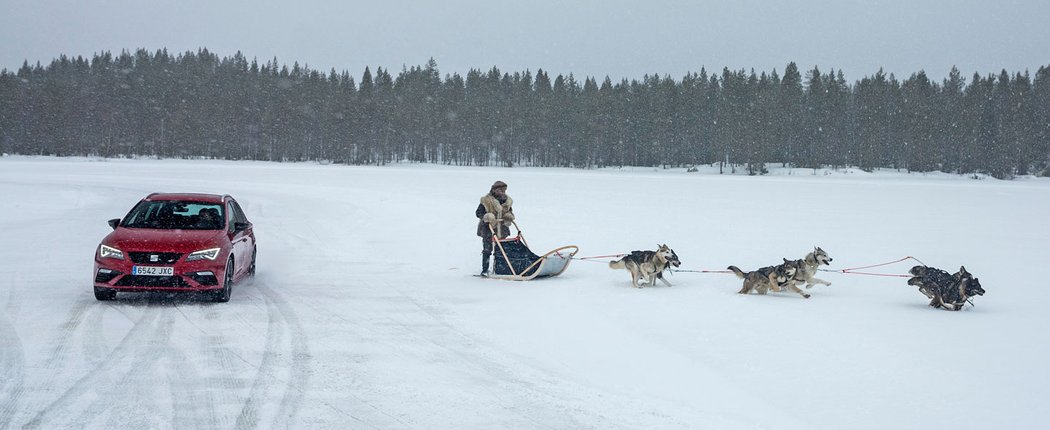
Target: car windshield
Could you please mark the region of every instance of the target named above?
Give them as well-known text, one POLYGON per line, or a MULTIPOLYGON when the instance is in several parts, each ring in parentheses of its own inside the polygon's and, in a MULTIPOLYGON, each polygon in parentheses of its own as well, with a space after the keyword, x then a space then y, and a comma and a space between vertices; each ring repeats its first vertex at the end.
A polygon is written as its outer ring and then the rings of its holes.
POLYGON ((224 228, 223 204, 186 201, 141 201, 122 221, 121 226, 131 228, 174 229, 209 230, 216 230, 224 228))

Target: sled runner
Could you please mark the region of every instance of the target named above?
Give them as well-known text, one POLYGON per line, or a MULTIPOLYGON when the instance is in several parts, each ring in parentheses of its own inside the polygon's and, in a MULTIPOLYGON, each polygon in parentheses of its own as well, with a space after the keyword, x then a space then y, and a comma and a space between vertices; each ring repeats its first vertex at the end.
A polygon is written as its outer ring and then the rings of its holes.
POLYGON ((517 236, 499 239, 490 225, 489 228, 498 251, 494 253, 493 273, 487 277, 506 280, 525 281, 540 278, 557 276, 564 272, 572 259, 579 249, 574 245, 560 247, 538 256, 529 249, 521 231, 517 224, 512 222, 517 232, 517 236))

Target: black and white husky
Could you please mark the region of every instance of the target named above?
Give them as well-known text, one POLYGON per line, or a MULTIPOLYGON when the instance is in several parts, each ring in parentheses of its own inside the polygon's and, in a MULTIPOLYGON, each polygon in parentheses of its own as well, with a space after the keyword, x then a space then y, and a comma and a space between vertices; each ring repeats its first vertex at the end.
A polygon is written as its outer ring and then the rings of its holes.
POLYGON ((659 246, 656 251, 634 251, 620 259, 609 263, 611 269, 626 269, 631 273, 632 283, 635 287, 640 288, 645 285, 639 284, 639 280, 643 279, 647 282, 646 286, 653 286, 658 278, 666 285, 671 286, 669 282, 663 278, 662 273, 671 267, 678 267, 682 264, 677 255, 671 248, 664 244, 659 246))
POLYGON ((948 310, 959 311, 972 296, 983 295, 985 292, 978 279, 963 267, 954 274, 936 268, 924 266, 914 266, 909 272, 913 277, 908 280, 909 285, 918 286, 920 291, 930 299, 929 306, 948 310))

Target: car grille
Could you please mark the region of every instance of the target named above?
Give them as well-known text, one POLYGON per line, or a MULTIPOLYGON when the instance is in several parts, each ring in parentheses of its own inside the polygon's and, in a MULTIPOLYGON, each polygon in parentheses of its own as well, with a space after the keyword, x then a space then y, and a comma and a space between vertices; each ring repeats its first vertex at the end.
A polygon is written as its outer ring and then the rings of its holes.
POLYGON ((155 253, 151 252, 129 252, 128 254, 130 258, 134 263, 143 264, 159 264, 157 263, 171 264, 178 261, 182 254, 180 253, 171 253, 159 252, 155 253), (150 258, 154 255, 158 256, 155 261, 150 258))
POLYGON ((186 288, 192 287, 179 276, 151 276, 127 275, 118 280, 114 285, 115 286, 159 287, 186 288))

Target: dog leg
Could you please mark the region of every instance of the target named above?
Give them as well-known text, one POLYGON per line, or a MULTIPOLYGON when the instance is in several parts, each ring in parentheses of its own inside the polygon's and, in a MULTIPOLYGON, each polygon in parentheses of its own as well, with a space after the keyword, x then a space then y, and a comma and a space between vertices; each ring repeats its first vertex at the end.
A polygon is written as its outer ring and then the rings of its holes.
POLYGON ((778 284, 776 274, 770 274, 767 279, 768 283, 767 288, 771 288, 773 291, 777 292, 781 292, 781 289, 782 290, 778 284))
POLYGON ((826 286, 830 286, 833 285, 829 282, 818 278, 813 278, 807 283, 806 288, 809 289, 813 287, 813 286, 817 284, 821 284, 826 286))
POLYGON ((790 283, 785 286, 807 299, 811 297, 810 294, 803 292, 802 290, 792 283, 790 283))
POLYGON ((750 290, 749 286, 746 280, 745 280, 743 284, 741 289, 738 292, 738 294, 749 294, 750 290))

